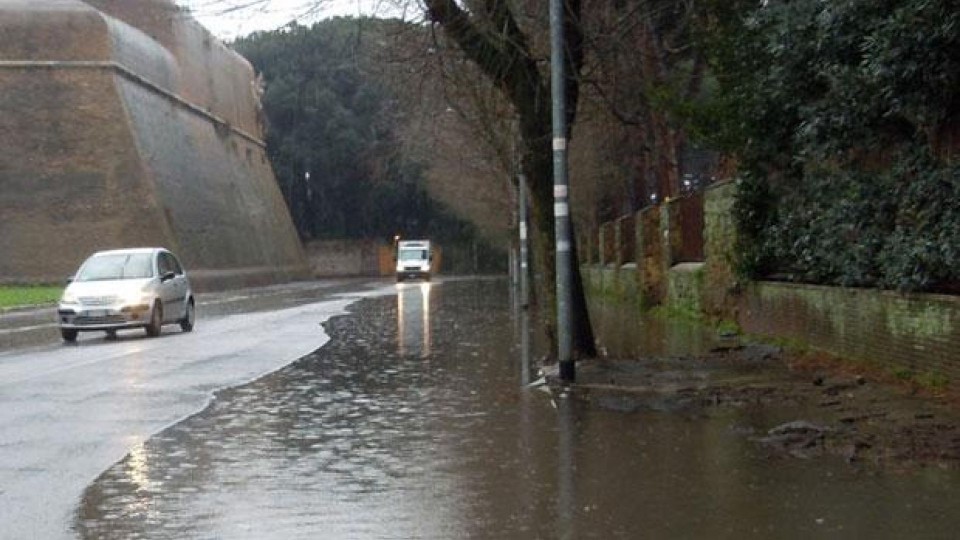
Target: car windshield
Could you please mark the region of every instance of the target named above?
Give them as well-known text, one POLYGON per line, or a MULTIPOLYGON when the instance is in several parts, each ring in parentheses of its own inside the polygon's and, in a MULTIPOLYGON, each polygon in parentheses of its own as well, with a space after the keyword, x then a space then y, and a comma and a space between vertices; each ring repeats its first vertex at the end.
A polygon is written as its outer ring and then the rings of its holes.
POLYGON ((152 255, 148 253, 128 253, 126 254, 111 254, 95 256, 91 258, 85 263, 76 277, 76 281, 90 281, 149 278, 153 276, 152 263, 152 255))
POLYGON ((416 249, 414 250, 400 250, 400 260, 404 261, 417 260, 427 260, 427 250, 416 249))

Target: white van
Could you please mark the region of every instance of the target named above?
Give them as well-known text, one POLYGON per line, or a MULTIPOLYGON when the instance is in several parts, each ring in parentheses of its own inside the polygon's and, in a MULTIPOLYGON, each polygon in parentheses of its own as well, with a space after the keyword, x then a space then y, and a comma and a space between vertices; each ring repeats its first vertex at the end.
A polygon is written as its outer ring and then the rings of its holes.
POLYGON ((431 265, 433 258, 429 240, 406 240, 397 242, 396 265, 396 277, 398 282, 402 281, 409 278, 420 278, 424 280, 429 280, 431 273, 431 265))

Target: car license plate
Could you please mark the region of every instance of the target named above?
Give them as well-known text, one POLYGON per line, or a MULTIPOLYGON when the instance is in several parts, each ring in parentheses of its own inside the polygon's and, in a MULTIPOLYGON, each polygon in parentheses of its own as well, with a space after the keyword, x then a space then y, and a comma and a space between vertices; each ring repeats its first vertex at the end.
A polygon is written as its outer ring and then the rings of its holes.
POLYGON ((109 314, 108 310, 90 310, 85 313, 89 317, 104 317, 108 315, 109 314))

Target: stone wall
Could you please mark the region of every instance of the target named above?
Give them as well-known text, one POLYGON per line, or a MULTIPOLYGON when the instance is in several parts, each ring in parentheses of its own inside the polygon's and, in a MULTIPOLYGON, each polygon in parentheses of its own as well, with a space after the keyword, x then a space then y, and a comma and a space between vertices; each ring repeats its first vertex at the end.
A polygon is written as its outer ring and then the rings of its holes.
POLYGON ((895 371, 915 375, 941 375, 960 383, 960 297, 921 294, 909 295, 873 290, 763 282, 749 285, 739 299, 737 320, 745 332, 783 338, 840 356, 877 364, 895 371))
MULTIPOLYGON (((733 269, 736 231, 732 213, 737 184, 723 182, 704 191, 703 263, 672 264, 672 239, 677 237, 675 214, 667 204, 645 209, 635 215, 636 231, 633 240, 638 260, 625 262, 617 250, 608 244, 603 255, 608 264, 583 267, 586 285, 591 300, 640 306, 640 310, 655 305, 716 321, 723 320, 735 322, 748 334, 768 337, 826 352, 841 357, 873 364, 903 375, 937 382, 960 381, 960 297, 918 294, 909 295, 871 289, 851 289, 772 282, 740 283, 733 269)), ((600 226, 601 234, 612 234, 618 221, 600 226)), ((596 245, 605 246, 601 238, 596 245)))
POLYGON ((736 228, 733 216, 733 208, 736 195, 736 183, 727 182, 713 185, 705 191, 704 204, 704 229, 703 233, 705 258, 703 275, 704 285, 703 289, 702 308, 706 315, 713 318, 725 318, 729 312, 729 308, 735 301, 735 295, 738 290, 738 281, 734 273, 734 252, 736 244, 736 228))
POLYGON ((85 256, 100 249, 160 244, 177 252, 202 288, 256 284, 307 276, 308 272, 304 254, 266 156, 258 116, 259 105, 250 64, 226 48, 166 0, 97 1, 53 0, 46 2, 8 0, 0 5, 0 171, 0 282, 58 282, 74 271, 85 256), (145 32, 127 23, 143 24, 145 32))
POLYGON ((375 241, 343 240, 319 240, 306 243, 305 249, 314 277, 373 276, 392 275, 394 271, 392 247, 375 241))

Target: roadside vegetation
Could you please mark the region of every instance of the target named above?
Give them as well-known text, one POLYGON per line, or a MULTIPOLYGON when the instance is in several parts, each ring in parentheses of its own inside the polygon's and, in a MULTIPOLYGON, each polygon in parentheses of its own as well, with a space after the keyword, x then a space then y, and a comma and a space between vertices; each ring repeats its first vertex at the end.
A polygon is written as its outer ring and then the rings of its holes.
POLYGON ((747 277, 774 277, 812 283, 919 291, 960 292, 960 166, 956 162, 960 130, 960 16, 950 0, 847 0, 835 2, 772 0, 768 2, 732 2, 728 17, 717 20, 709 36, 720 91, 713 103, 711 136, 718 147, 738 159, 741 188, 736 213, 740 234, 740 268, 747 277))
POLYGON ((63 291, 63 288, 58 286, 49 286, 38 285, 34 286, 0 286, 0 309, 6 309, 16 307, 50 304, 56 302, 59 298, 63 291))

